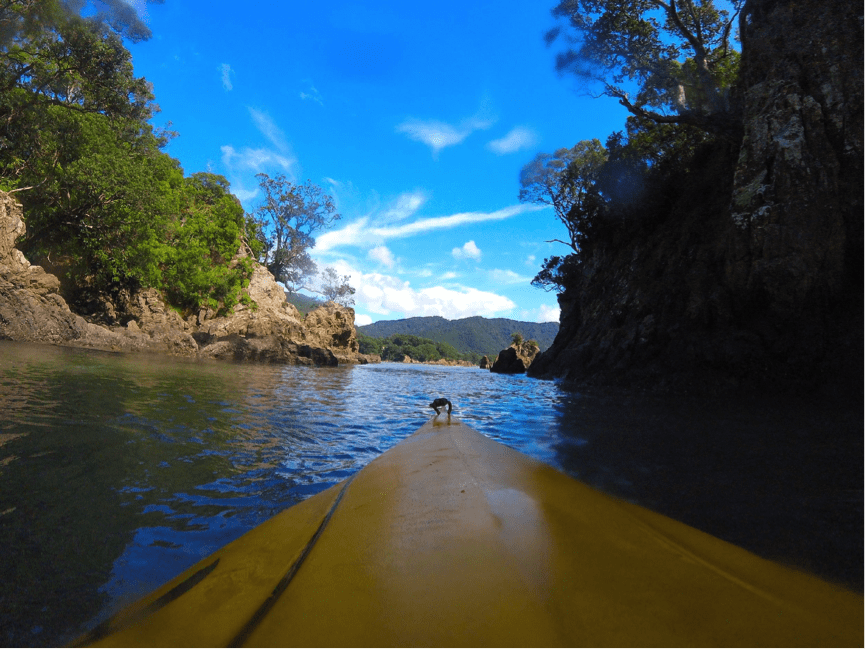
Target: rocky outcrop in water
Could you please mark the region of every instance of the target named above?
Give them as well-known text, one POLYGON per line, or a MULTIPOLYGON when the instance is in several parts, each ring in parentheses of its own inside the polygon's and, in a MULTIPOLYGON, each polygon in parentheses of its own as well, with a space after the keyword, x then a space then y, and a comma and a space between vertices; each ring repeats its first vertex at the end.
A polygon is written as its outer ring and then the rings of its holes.
POLYGON ((515 343, 499 353, 496 359, 490 368, 491 372, 506 374, 512 374, 525 373, 531 365, 539 352, 538 346, 534 342, 524 341, 525 342, 515 343))
POLYGON ((578 279, 560 296, 561 324, 555 343, 532 364, 529 375, 566 377, 583 381, 685 387, 701 383, 712 389, 742 386, 808 386, 861 381, 863 292, 862 5, 841 0, 749 0, 742 21, 742 143, 733 146, 720 144, 697 155, 687 176, 658 191, 629 217, 623 228, 599 241, 582 262, 578 279))
POLYGON ((229 316, 219 317, 206 309, 185 319, 165 304, 157 290, 151 288, 132 293, 125 291, 113 296, 94 296, 97 324, 73 313, 60 293, 61 285, 57 277, 38 266, 32 266, 15 246, 15 241, 25 233, 21 207, 10 195, 0 192, 0 339, 68 345, 116 351, 141 351, 210 358, 328 366, 344 363, 367 363, 371 358, 359 354, 352 309, 329 303, 310 312, 304 320, 293 305, 286 301, 284 292, 267 270, 257 265, 246 291, 253 304, 239 304, 229 316))

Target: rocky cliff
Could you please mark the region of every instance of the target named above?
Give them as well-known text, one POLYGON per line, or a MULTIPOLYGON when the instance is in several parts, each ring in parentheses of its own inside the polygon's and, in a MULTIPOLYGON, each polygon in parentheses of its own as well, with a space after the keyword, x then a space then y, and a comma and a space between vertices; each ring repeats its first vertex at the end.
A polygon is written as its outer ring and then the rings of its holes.
POLYGON ((526 341, 522 341, 518 343, 514 343, 500 352, 495 360, 490 367, 491 372, 495 373, 510 374, 517 374, 526 373, 539 353, 539 348, 534 342, 526 341))
POLYGON ((32 266, 15 246, 15 241, 25 233, 21 207, 9 194, 0 192, 0 339, 68 345, 116 351, 154 352, 185 356, 312 365, 367 362, 367 358, 359 354, 352 309, 329 303, 311 312, 303 319, 295 307, 286 301, 283 290, 266 269, 257 265, 246 291, 254 304, 237 306, 231 315, 221 318, 206 310, 185 319, 165 304, 156 289, 145 289, 134 293, 122 292, 112 297, 100 296, 98 306, 91 322, 72 312, 60 293, 61 285, 57 277, 38 266, 32 266))
POLYGON ((742 18, 742 68, 743 141, 732 146, 720 144, 699 153, 687 178, 667 189, 665 211, 641 222, 639 213, 625 229, 599 242, 582 264, 580 277, 560 297, 561 329, 552 347, 533 362, 529 374, 602 382, 690 385, 696 380, 711 388, 757 384, 767 387, 861 382, 862 360, 863 231, 862 98, 862 5, 844 0, 750 0, 742 18))

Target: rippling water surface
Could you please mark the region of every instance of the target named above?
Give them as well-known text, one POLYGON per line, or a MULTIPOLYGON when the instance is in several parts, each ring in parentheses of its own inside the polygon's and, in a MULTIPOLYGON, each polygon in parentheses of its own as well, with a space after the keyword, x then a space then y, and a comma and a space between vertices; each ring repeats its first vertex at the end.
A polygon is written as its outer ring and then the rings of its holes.
POLYGON ((333 368, 311 368, 188 361, 0 342, 0 584, 0 642, 6 645, 54 645, 64 643, 277 512, 346 478, 418 428, 433 414, 426 404, 441 395, 454 401, 457 416, 483 434, 562 469, 606 491, 650 507, 768 556, 798 565, 862 590, 862 409, 778 404, 728 404, 571 392, 558 384, 464 368, 389 364, 333 368))

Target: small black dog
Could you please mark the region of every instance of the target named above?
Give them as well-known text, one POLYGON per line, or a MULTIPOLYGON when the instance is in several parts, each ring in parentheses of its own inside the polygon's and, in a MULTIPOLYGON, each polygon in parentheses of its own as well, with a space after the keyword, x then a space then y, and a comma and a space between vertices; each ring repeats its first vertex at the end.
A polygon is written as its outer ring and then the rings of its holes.
POLYGON ((452 406, 451 402, 447 399, 443 398, 436 398, 429 406, 435 410, 437 415, 440 414, 440 410, 446 406, 447 406, 447 412, 450 416, 452 410, 452 406))

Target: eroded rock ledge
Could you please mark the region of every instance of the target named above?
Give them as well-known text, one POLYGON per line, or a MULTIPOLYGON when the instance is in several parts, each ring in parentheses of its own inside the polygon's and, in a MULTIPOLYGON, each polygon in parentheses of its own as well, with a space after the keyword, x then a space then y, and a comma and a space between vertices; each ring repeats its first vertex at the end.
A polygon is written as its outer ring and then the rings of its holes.
POLYGON ((341 363, 366 363, 371 359, 358 353, 353 309, 329 303, 311 312, 304 319, 293 304, 286 302, 283 290, 265 268, 257 266, 246 290, 254 306, 238 305, 230 316, 216 318, 205 310, 184 320, 179 314, 167 306, 156 289, 146 289, 133 294, 124 293, 117 298, 120 303, 109 308, 123 324, 103 325, 95 324, 72 312, 60 292, 60 280, 39 266, 33 266, 15 246, 15 242, 25 231, 21 207, 11 195, 0 191, 0 339, 82 347, 112 351, 164 353, 181 356, 326 366, 335 366, 341 363))

